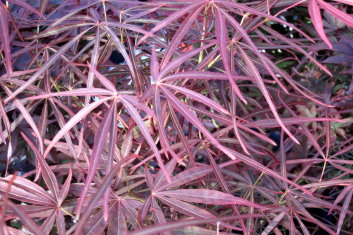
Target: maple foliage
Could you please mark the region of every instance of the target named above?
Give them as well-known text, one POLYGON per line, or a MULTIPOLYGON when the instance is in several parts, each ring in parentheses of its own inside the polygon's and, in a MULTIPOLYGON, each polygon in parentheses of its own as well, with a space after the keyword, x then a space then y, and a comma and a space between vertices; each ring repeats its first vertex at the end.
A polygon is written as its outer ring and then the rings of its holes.
POLYGON ((295 0, 241 1, 215 0, 182 1, 48 0, 0 1, 0 144, 1 156, 0 199, 0 234, 9 234, 141 234, 265 234, 287 232, 309 234, 318 231, 330 234, 338 234, 348 229, 353 212, 351 204, 353 181, 351 177, 353 138, 349 128, 353 121, 351 114, 353 83, 343 78, 352 72, 352 35, 348 32, 353 28, 352 1, 295 0), (23 160, 25 167, 15 165, 23 160))

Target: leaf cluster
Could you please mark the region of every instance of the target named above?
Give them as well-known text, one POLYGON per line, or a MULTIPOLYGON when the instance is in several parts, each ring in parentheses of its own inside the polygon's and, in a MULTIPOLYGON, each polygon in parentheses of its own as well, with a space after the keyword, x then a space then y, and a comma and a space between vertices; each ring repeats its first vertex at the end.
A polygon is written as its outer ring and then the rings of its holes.
POLYGON ((0 0, 0 169, 0 234, 147 234, 292 234, 338 234, 348 230, 353 212, 351 201, 353 190, 352 167, 353 133, 349 128, 353 122, 352 112, 353 84, 346 75, 352 72, 352 2, 348 0, 284 0, 248 1, 210 0, 185 1, 47 0, 0 0))

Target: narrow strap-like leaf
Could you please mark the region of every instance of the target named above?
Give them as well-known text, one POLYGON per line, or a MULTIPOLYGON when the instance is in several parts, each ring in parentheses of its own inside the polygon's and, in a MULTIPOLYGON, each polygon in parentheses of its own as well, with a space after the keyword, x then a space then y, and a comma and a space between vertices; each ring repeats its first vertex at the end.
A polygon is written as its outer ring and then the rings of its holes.
POLYGON ((316 30, 324 42, 332 49, 332 45, 328 38, 327 37, 323 27, 323 24, 321 15, 320 8, 317 2, 317 0, 310 0, 309 2, 308 9, 310 16, 311 19, 316 30))

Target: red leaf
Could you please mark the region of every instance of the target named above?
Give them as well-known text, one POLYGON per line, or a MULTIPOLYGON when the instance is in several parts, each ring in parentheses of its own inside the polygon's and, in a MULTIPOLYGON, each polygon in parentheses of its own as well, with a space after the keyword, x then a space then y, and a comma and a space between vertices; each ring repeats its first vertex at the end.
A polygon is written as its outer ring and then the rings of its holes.
POLYGON ((161 196, 165 196, 184 201, 190 202, 207 204, 216 205, 227 205, 232 204, 249 206, 250 207, 254 207, 263 210, 268 209, 265 207, 249 201, 235 196, 218 191, 205 189, 180 189, 176 190, 159 192, 155 192, 155 197, 161 196))
POLYGON ((106 98, 102 99, 90 104, 84 108, 82 109, 73 117, 65 124, 65 126, 60 129, 60 130, 52 140, 46 149, 45 154, 44 152, 44 157, 46 157, 50 151, 54 146, 67 132, 71 130, 71 128, 77 124, 79 122, 94 109, 98 107, 98 106, 111 99, 109 96, 108 98, 106 98))
MULTIPOLYGON (((350 15, 342 11, 327 3, 321 0, 315 0, 318 1, 319 5, 330 14, 337 18, 348 25, 349 26, 353 27, 353 17, 350 15)), ((331 46, 330 48, 332 48, 331 46)))
POLYGON ((170 182, 170 177, 168 173, 165 168, 164 164, 162 160, 158 150, 151 135, 150 134, 145 124, 137 111, 125 98, 125 96, 121 96, 121 101, 132 117, 140 129, 143 135, 148 143, 152 149, 154 153, 158 163, 168 182, 170 182))
POLYGON ((162 196, 158 197, 160 200, 172 208, 185 215, 187 215, 191 217, 200 218, 205 218, 203 219, 210 218, 214 218, 215 216, 211 213, 206 210, 200 208, 194 205, 175 199, 167 197, 163 197, 162 196))
POLYGON ((212 169, 208 166, 202 166, 198 167, 193 167, 189 169, 185 170, 171 178, 171 182, 167 184, 164 184, 160 187, 156 187, 155 189, 156 191, 160 191, 168 189, 175 188, 201 178, 207 175, 212 172, 212 169))
POLYGON ((63 46, 51 57, 47 61, 44 65, 42 65, 40 69, 29 79, 21 86, 5 99, 5 102, 9 102, 11 100, 23 91, 35 81, 51 66, 59 60, 63 54, 85 34, 90 28, 85 30, 76 36, 74 37, 67 43, 63 46))
MULTIPOLYGON (((205 3, 194 3, 196 4, 191 4, 185 7, 184 7, 170 15, 166 18, 160 21, 150 32, 150 34, 152 34, 165 27, 171 23, 172 22, 178 19, 185 14, 186 14, 191 11, 192 11, 200 5, 205 3)), ((137 43, 137 45, 139 45, 147 39, 151 35, 146 35, 142 37, 141 37, 137 43)))
POLYGON ((24 226, 26 228, 31 232, 34 234, 43 235, 45 235, 44 234, 35 222, 20 208, 17 205, 10 201, 7 201, 8 205, 18 216, 18 217, 21 221, 21 222, 24 226))
POLYGON ((13 184, 9 187, 9 184, 13 175, 10 175, 5 178, 0 179, 0 191, 2 195, 8 193, 9 197, 17 200, 38 205, 52 206, 56 204, 56 201, 54 197, 39 186, 31 181, 24 178, 20 176, 16 176, 13 184), (10 189, 7 193, 8 189, 10 189))
POLYGON ((333 48, 331 43, 327 37, 324 30, 323 25, 322 19, 319 6, 317 3, 317 0, 310 0, 308 7, 309 15, 310 13, 311 20, 316 30, 322 39, 331 49, 333 48))
POLYGON ((0 2, 0 37, 2 46, 4 51, 6 62, 6 66, 8 74, 10 74, 13 72, 11 58, 10 40, 9 36, 10 36, 9 32, 8 15, 7 9, 3 2, 0 2))
POLYGON ((164 54, 161 64, 161 68, 163 69, 175 52, 184 36, 189 32, 191 26, 199 15, 200 11, 204 8, 204 5, 199 5, 198 4, 197 9, 193 9, 193 10, 189 15, 183 22, 175 33, 171 41, 168 46, 167 50, 164 54))
POLYGON ((239 89, 239 88, 233 79, 229 63, 229 56, 227 51, 228 39, 228 32, 226 23, 223 14, 216 7, 215 12, 215 27, 216 31, 217 43, 222 59, 223 65, 225 69, 227 76, 232 88, 235 92, 236 95, 246 104, 247 102, 239 89))
POLYGON ((21 132, 22 136, 29 145, 34 152, 37 158, 38 163, 39 163, 42 174, 43 180, 44 178, 45 183, 49 189, 53 194, 57 202, 61 199, 60 195, 58 183, 55 175, 46 162, 42 154, 38 151, 34 145, 29 139, 27 139, 29 138, 22 133, 21 132))
MULTIPOLYGON (((157 224, 165 224, 167 222, 163 212, 162 211, 154 197, 152 197, 151 209, 153 217, 154 223, 157 224)), ((164 232, 161 234, 165 235, 169 235, 171 233, 167 232, 164 232)))
POLYGON ((80 211, 88 189, 89 188, 95 174, 99 163, 102 159, 102 154, 107 142, 107 137, 110 129, 114 111, 115 105, 111 105, 107 113, 101 123, 97 132, 95 136, 93 149, 89 164, 88 174, 86 179, 84 188, 81 194, 81 196, 78 205, 77 213, 80 214, 80 211))

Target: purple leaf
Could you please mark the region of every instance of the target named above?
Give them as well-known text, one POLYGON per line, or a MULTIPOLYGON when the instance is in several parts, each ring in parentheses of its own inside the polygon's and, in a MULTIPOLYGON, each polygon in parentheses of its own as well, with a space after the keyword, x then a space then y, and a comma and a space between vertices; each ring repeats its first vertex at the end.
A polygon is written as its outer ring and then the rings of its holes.
POLYGON ((27 10, 36 14, 42 18, 46 18, 45 17, 42 13, 38 11, 33 7, 24 1, 18 0, 8 0, 8 2, 18 5, 26 9, 27 10))

